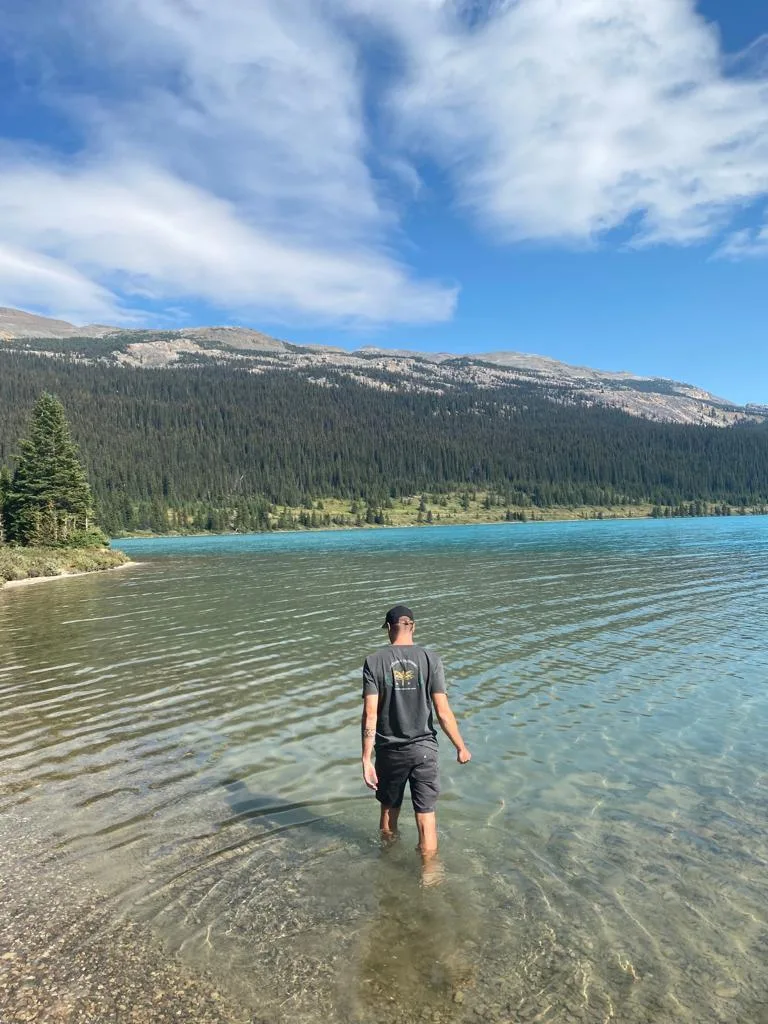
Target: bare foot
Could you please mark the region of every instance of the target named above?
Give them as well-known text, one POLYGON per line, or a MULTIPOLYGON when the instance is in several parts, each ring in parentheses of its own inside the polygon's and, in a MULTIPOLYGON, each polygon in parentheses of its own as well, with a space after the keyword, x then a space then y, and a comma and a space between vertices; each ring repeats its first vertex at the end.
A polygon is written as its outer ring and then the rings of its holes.
POLYGON ((425 888, 441 885, 445 878, 445 869, 443 863, 434 855, 429 857, 425 857, 422 863, 421 886, 425 888))

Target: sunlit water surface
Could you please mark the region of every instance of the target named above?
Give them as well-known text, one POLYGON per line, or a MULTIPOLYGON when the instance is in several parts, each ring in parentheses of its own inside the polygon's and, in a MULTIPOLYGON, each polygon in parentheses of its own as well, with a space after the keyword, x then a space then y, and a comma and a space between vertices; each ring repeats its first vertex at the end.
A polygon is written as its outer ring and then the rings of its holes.
POLYGON ((122 573, 54 582, 0 594, 0 808, 49 835, 52 871, 83 864, 115 909, 150 923, 170 948, 268 1021, 332 1022, 487 1021, 768 1021, 768 519, 512 525, 133 542, 123 545, 142 564, 122 573), (375 802, 359 781, 360 664, 365 653, 380 643, 383 610, 400 599, 415 606, 419 640, 440 650, 448 669, 451 698, 474 758, 460 768, 442 743, 444 797, 439 806, 443 884, 423 887, 412 822, 404 817, 402 844, 384 852, 377 842, 375 802))

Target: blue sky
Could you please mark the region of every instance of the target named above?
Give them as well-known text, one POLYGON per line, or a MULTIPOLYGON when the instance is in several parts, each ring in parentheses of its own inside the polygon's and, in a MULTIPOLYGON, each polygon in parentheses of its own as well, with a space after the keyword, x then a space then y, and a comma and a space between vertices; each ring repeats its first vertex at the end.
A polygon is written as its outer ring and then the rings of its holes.
POLYGON ((83 322, 172 327, 203 323, 244 323, 295 341, 458 352, 529 351, 586 365, 685 379, 737 401, 768 402, 768 13, 764 0, 622 0, 465 0, 147 0, 75 0, 22 5, 0 0, 4 31, 0 78, 0 303, 83 322))

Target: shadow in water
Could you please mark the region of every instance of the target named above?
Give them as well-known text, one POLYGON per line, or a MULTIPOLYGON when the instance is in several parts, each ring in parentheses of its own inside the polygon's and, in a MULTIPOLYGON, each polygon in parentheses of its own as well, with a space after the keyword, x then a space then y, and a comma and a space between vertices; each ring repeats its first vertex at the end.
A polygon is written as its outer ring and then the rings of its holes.
MULTIPOLYGON (((344 813, 344 805, 355 804, 362 802, 372 803, 371 797, 364 795, 352 797, 336 797, 326 800, 292 802, 271 794, 257 793, 251 790, 244 780, 235 778, 222 780, 228 804, 232 811, 232 816, 220 823, 223 828, 251 823, 260 827, 266 836, 299 828, 309 830, 309 835, 371 845, 373 832, 365 832, 354 825, 344 813)), ((378 804, 372 811, 372 829, 378 816, 378 804)))

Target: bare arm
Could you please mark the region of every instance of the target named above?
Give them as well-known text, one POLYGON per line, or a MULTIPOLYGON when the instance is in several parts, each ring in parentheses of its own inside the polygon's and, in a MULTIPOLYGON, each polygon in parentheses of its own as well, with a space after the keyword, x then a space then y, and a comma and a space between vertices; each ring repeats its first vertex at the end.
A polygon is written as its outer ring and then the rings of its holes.
POLYGON ((460 733, 454 714, 451 710, 446 693, 433 693, 432 700, 439 723, 443 731, 452 743, 456 749, 459 763, 467 763, 472 757, 465 745, 460 733))
POLYGON ((375 790, 378 784, 378 780, 372 758, 376 731, 378 712, 378 694, 365 695, 361 722, 362 740, 362 761, 364 781, 368 787, 375 790))

